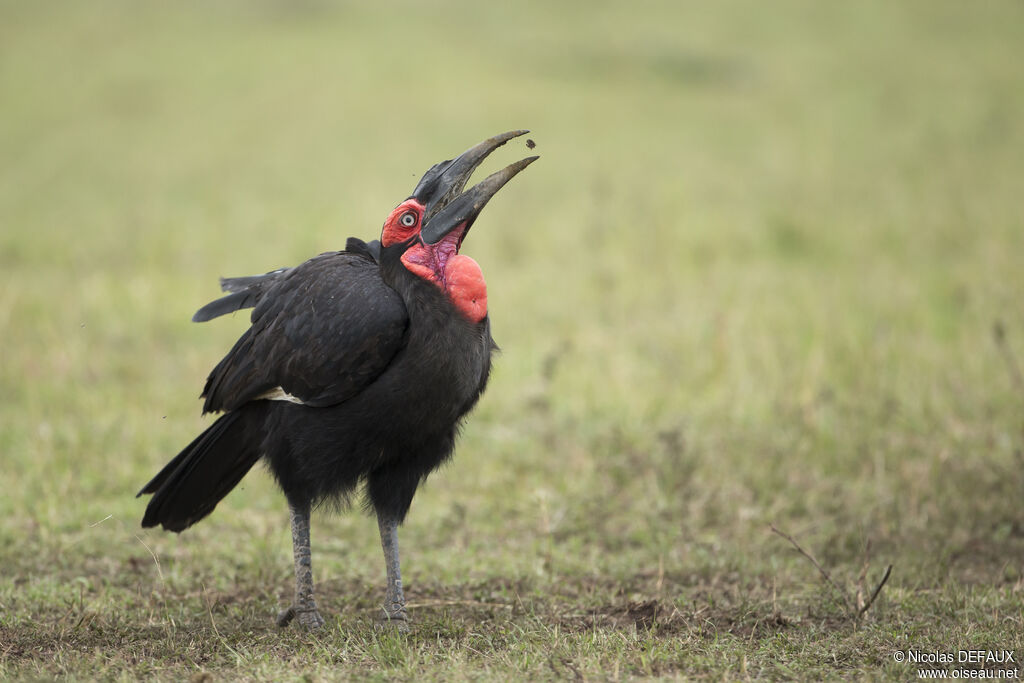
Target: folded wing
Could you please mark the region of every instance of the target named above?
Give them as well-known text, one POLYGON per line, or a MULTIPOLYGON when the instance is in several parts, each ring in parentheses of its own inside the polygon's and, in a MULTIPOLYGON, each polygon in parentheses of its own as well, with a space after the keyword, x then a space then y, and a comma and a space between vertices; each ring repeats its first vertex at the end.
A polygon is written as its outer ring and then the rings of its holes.
POLYGON ((282 392, 308 406, 323 407, 346 401, 376 379, 387 367, 404 344, 408 318, 405 306, 398 294, 381 280, 379 267, 369 248, 322 254, 296 267, 249 278, 235 278, 224 283, 236 283, 240 290, 205 307, 196 315, 229 298, 223 313, 253 305, 252 324, 210 374, 202 395, 205 399, 204 412, 228 411, 266 395, 282 392))

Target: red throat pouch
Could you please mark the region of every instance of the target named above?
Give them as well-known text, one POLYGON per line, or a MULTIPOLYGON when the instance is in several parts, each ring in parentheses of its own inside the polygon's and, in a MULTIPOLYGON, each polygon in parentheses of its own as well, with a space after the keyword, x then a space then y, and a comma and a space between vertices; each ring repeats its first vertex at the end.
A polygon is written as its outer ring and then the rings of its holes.
POLYGON ((473 322, 480 322, 487 314, 487 290, 482 270, 475 260, 468 256, 459 254, 452 257, 446 265, 445 278, 448 293, 453 302, 463 315, 473 322))

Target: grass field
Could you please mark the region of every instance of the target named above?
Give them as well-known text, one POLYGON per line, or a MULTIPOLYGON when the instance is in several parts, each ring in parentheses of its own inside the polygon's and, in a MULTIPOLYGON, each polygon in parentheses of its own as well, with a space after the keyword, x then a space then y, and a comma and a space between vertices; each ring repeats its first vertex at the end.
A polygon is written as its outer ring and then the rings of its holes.
MULTIPOLYGON (((893 660, 896 651, 1024 650, 1024 6, 1019 2, 761 2, 530 3, 511 8, 473 1, 342 7, 319 2, 132 3, 0 2, 0 679, 152 680, 751 679, 916 679, 917 666, 893 660), (275 628, 271 618, 292 596, 291 551, 285 502, 259 468, 201 524, 180 536, 139 528, 144 503, 134 492, 204 426, 196 398, 206 374, 247 324, 245 314, 201 326, 188 322, 194 309, 217 295, 217 276, 259 273, 341 246, 350 234, 369 239, 429 165, 499 131, 528 126, 542 158, 491 203, 465 245, 487 274, 495 338, 503 348, 488 392, 466 426, 454 461, 422 487, 400 536, 414 631, 406 636, 373 629, 385 579, 375 523, 359 510, 313 518, 314 570, 327 627, 314 635, 275 628), (862 618, 854 618, 858 585, 868 594, 891 563, 892 576, 862 618), (836 589, 770 525, 792 536, 830 574, 836 589)), ((491 170, 528 154, 518 140, 491 160, 491 170)))

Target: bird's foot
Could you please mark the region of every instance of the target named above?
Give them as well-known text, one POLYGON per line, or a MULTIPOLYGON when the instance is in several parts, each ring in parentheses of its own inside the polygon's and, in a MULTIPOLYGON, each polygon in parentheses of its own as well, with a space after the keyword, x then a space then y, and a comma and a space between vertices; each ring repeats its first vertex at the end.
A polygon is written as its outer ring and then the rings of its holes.
POLYGON ((382 614, 378 626, 380 629, 392 630, 399 633, 409 633, 411 629, 410 622, 407 611, 404 605, 400 605, 389 609, 386 607, 382 609, 382 614))
POLYGON ((289 625, 293 619, 297 618, 298 624, 303 628, 310 631, 315 630, 323 626, 325 621, 314 606, 308 608, 292 605, 280 612, 276 620, 277 626, 283 628, 289 625))

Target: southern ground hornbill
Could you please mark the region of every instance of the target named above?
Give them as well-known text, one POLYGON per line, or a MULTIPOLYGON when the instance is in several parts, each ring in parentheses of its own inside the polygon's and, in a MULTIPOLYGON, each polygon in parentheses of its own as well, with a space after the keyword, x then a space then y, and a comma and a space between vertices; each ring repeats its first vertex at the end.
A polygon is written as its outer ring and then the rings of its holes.
POLYGON ((432 166, 409 197, 387 216, 379 243, 350 238, 344 251, 321 254, 298 266, 252 277, 223 280, 223 289, 232 293, 200 309, 193 320, 202 321, 252 306, 251 326, 209 375, 203 393, 204 411, 225 413, 161 470, 138 494, 152 494, 141 525, 180 532, 204 518, 262 456, 285 494, 290 508, 296 583, 294 603, 277 617, 282 627, 295 618, 305 628, 323 625, 314 600, 310 544, 310 510, 320 502, 344 500, 363 483, 367 505, 376 512, 386 564, 387 586, 383 620, 404 629, 408 620, 401 583, 397 533, 419 484, 452 453, 458 425, 486 387, 494 343, 491 337, 484 280, 479 266, 458 249, 484 205, 504 184, 538 157, 529 157, 500 170, 464 192, 469 176, 493 150, 527 131, 513 131, 487 139, 456 158, 432 166))

